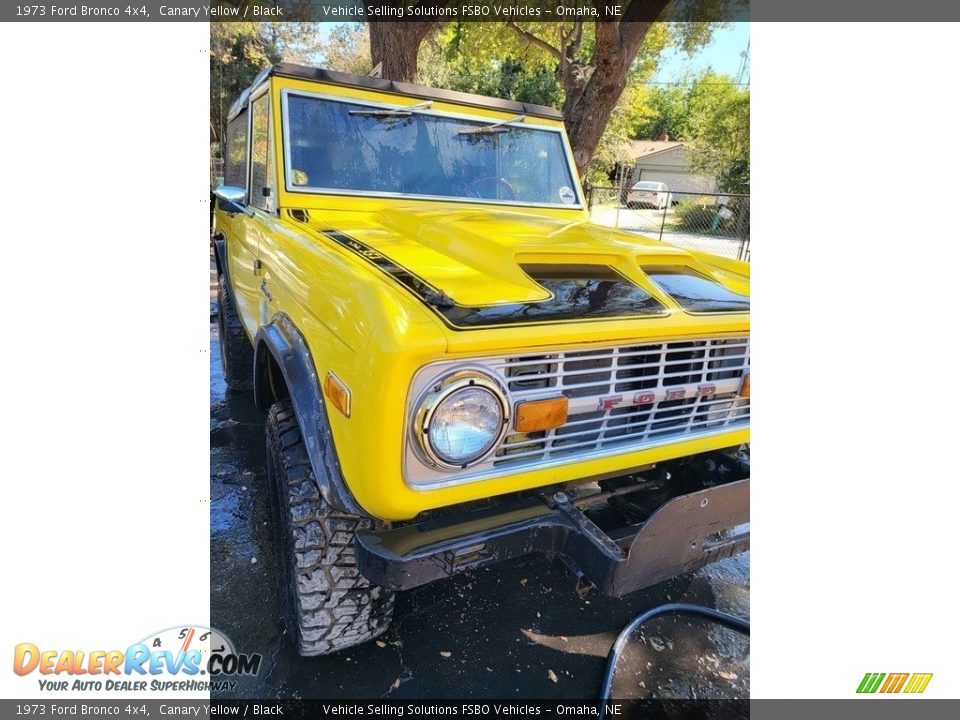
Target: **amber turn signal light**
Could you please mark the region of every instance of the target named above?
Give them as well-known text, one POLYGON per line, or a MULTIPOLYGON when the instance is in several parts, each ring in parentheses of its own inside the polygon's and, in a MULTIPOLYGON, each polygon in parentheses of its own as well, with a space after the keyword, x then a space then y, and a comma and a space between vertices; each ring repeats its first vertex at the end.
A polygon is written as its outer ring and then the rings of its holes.
POLYGON ((742 383, 739 393, 740 397, 750 399, 750 375, 748 372, 744 377, 742 383))
POLYGON ((329 370, 324 379, 324 393, 334 407, 336 407, 345 417, 350 418, 350 389, 335 375, 329 370))
POLYGON ((566 396, 555 398, 523 402, 516 405, 515 420, 515 429, 519 432, 529 432, 552 429, 562 426, 567 420, 569 400, 566 396))

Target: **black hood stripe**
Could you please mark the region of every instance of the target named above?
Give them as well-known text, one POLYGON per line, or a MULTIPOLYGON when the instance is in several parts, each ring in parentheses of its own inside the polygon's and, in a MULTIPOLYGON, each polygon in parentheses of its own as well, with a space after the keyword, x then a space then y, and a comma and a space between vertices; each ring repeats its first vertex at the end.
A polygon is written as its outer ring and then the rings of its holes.
POLYGON ((523 265, 524 272, 552 294, 549 299, 531 303, 506 303, 483 306, 460 305, 438 288, 368 245, 342 232, 329 229, 322 233, 392 278, 427 306, 453 331, 564 322, 605 321, 664 316, 669 313, 667 308, 651 295, 609 266, 542 265, 523 265))

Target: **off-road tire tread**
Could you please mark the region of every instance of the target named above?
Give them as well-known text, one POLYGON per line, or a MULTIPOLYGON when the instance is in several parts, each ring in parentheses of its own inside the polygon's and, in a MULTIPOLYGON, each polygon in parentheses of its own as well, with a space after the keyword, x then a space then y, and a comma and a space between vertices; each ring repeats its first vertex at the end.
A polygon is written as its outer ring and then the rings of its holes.
POLYGON ((373 520, 336 511, 320 496, 296 418, 289 401, 283 400, 270 407, 267 422, 267 450, 271 455, 275 496, 280 514, 280 551, 284 556, 287 573, 284 581, 288 587, 291 627, 301 655, 324 655, 368 641, 383 633, 389 625, 394 605, 394 593, 372 584, 358 572, 353 539, 356 531, 372 527, 373 520))
POLYGON ((222 370, 228 388, 237 391, 248 391, 253 389, 254 350, 244 331, 228 288, 225 276, 220 274, 218 285, 218 325, 220 333, 219 339, 221 350, 222 370))

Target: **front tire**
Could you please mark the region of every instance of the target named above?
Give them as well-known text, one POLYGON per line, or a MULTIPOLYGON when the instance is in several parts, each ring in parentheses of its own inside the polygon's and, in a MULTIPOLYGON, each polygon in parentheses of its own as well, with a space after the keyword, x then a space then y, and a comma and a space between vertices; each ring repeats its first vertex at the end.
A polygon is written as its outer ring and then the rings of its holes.
POLYGON ((222 371, 228 388, 237 391, 250 391, 253 387, 253 373, 254 353, 253 348, 244 331, 228 288, 225 276, 220 274, 218 285, 218 311, 217 315, 220 353, 222 371))
POLYGON ((279 516, 277 524, 279 553, 284 567, 288 624, 301 656, 324 655, 363 643, 378 636, 389 627, 394 604, 394 593, 372 584, 360 574, 356 564, 354 541, 357 530, 372 528, 374 521, 334 510, 321 496, 294 412, 289 399, 272 404, 266 422, 268 479, 279 516))

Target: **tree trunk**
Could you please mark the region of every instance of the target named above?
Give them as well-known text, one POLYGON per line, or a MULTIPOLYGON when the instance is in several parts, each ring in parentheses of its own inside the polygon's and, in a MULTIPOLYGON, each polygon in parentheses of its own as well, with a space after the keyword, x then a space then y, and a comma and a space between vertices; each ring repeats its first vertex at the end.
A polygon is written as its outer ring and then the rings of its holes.
MULTIPOLYGON (((583 176, 595 152, 611 115, 625 88, 631 66, 652 23, 668 4, 668 0, 633 0, 627 8, 622 22, 595 22, 596 45, 591 64, 586 66, 573 62, 563 68, 561 80, 565 93, 563 112, 578 171, 583 176)), ((600 13, 609 0, 597 0, 600 13)))
POLYGON ((405 82, 415 82, 417 77, 417 60, 419 45, 418 26, 425 23, 403 23, 369 22, 371 59, 374 67, 382 61, 382 78, 405 82))
MULTIPOLYGON (((438 21, 409 22, 369 21, 369 27, 371 56, 373 67, 382 62, 382 78, 403 82, 416 82, 418 53, 421 42, 442 23, 438 21)), ((404 8, 408 5, 418 3, 407 0, 383 0, 382 5, 404 8)), ((431 6, 447 5, 446 0, 431 0, 431 6)))
POLYGON ((577 73, 568 73, 564 80, 565 99, 563 112, 578 171, 583 175, 592 159, 612 113, 624 90, 634 54, 628 57, 620 54, 598 58, 589 79, 582 81, 577 73))

